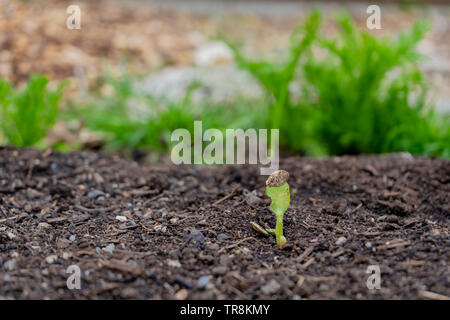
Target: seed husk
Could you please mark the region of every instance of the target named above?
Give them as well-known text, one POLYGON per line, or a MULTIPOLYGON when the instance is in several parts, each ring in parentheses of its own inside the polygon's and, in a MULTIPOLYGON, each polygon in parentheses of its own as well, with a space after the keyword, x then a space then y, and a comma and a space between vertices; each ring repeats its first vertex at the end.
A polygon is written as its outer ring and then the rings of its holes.
POLYGON ((282 185, 287 182, 288 178, 289 178, 289 174, 287 171, 283 170, 277 170, 270 175, 266 181, 266 185, 272 187, 277 186, 277 187, 282 185))
POLYGON ((251 225, 253 229, 259 233, 264 235, 266 236, 270 235, 269 234, 266 230, 256 223, 254 222, 250 222, 251 225))

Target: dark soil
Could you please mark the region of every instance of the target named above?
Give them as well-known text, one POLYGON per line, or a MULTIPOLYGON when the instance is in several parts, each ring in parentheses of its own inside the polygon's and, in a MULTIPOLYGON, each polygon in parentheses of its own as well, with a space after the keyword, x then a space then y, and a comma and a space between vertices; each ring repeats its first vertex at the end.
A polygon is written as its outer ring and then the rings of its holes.
POLYGON ((416 159, 406 154, 315 159, 294 157, 283 160, 280 167, 290 172, 291 204, 285 216, 284 232, 288 242, 282 251, 276 246, 274 236, 266 237, 255 232, 249 222, 274 227, 275 218, 268 208, 270 201, 265 195, 265 179, 254 166, 229 166, 221 168, 179 167, 148 167, 93 153, 78 152, 65 154, 0 147, 0 298, 39 299, 147 298, 156 299, 294 299, 341 298, 378 299, 444 298, 450 295, 449 268, 450 160, 416 159), (381 290, 369 290, 366 285, 368 265, 379 265, 381 272, 381 290), (80 291, 67 289, 66 282, 69 275, 65 270, 71 265, 78 265, 82 271, 80 291), (119 221, 115 216, 125 216, 127 221, 119 221))

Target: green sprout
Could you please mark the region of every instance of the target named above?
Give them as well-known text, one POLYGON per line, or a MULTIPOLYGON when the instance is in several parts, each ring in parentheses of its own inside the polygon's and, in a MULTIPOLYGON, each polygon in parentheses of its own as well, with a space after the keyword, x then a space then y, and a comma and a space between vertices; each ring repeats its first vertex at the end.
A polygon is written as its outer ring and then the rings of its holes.
MULTIPOLYGON (((276 218, 276 227, 275 232, 276 242, 278 246, 282 247, 286 243, 286 239, 283 235, 283 216, 289 206, 290 202, 290 197, 289 186, 287 182, 289 175, 288 171, 281 170, 277 170, 269 176, 266 182, 266 195, 271 198, 272 201, 270 207, 271 211, 275 214, 276 218)), ((269 234, 273 234, 273 230, 266 230, 269 234)))

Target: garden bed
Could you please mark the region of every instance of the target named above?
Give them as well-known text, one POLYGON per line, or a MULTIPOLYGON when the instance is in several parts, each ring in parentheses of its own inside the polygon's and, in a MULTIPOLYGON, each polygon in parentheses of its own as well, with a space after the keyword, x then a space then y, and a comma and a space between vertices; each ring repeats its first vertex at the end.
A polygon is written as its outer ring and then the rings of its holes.
POLYGON ((288 244, 281 250, 277 248, 274 238, 261 236, 251 228, 250 222, 273 227, 276 220, 268 208, 270 201, 265 195, 265 179, 254 166, 231 166, 216 168, 161 166, 151 167, 89 152, 61 153, 4 147, 0 151, 0 298, 62 299, 127 298, 173 299, 300 299, 382 298, 386 299, 441 298, 450 295, 448 262, 450 257, 448 231, 449 223, 450 161, 412 157, 408 154, 377 156, 338 157, 319 159, 293 157, 283 160, 280 167, 290 172, 291 205, 285 215, 284 233, 288 244), (369 290, 366 285, 369 265, 379 265, 381 272, 381 290, 369 290), (70 264, 81 268, 81 289, 68 290, 66 284, 70 264))

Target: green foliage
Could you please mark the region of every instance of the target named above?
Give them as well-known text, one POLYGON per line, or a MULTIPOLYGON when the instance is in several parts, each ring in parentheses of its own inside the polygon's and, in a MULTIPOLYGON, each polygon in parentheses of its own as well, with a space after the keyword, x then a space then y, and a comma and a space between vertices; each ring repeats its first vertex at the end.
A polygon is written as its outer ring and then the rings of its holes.
POLYGON ((183 98, 178 100, 171 100, 163 98, 157 98, 138 92, 134 88, 133 81, 126 73, 119 77, 114 77, 107 75, 101 79, 101 85, 110 87, 112 92, 108 95, 100 91, 92 92, 90 101, 76 105, 67 117, 74 119, 84 118, 87 129, 104 133, 106 138, 106 150, 124 150, 130 152, 136 149, 144 151, 150 150, 161 152, 169 150, 172 145, 170 138, 172 131, 179 128, 185 128, 193 135, 194 120, 203 120, 203 130, 210 128, 224 129, 229 128, 245 128, 264 127, 265 116, 265 107, 260 107, 261 101, 256 102, 240 99, 232 103, 209 103, 208 101, 194 102, 192 98, 193 93, 200 87, 200 83, 194 82, 190 85, 183 98), (144 115, 138 117, 130 115, 130 108, 134 104, 138 104, 145 109, 144 115))
POLYGON ((43 139, 49 130, 55 123, 58 112, 58 107, 62 94, 62 89, 66 83, 61 83, 55 91, 47 90, 47 85, 49 81, 46 77, 39 75, 32 75, 24 89, 20 90, 14 89, 7 80, 0 79, 0 127, 4 136, 6 137, 7 143, 22 147, 35 145, 43 139))
POLYGON ((168 150, 172 143, 170 138, 173 131, 179 128, 187 129, 193 136, 194 126, 194 122, 197 118, 199 113, 199 106, 194 105, 191 100, 191 95, 200 84, 193 83, 188 89, 184 97, 179 101, 169 101, 155 100, 151 98, 153 107, 154 114, 147 122, 146 128, 147 142, 152 149, 161 150, 168 150))
POLYGON ((410 32, 400 35, 398 39, 384 38, 378 39, 363 31, 357 31, 349 17, 345 15, 337 19, 341 29, 338 39, 321 39, 322 46, 327 49, 328 55, 322 60, 310 59, 305 66, 306 78, 313 87, 318 98, 317 109, 317 135, 330 154, 377 153, 400 151, 407 151, 418 154, 434 151, 439 153, 443 146, 431 148, 428 145, 437 141, 440 132, 432 112, 426 110, 427 87, 422 75, 416 67, 416 63, 421 57, 416 50, 416 46, 428 29, 428 25, 422 21, 417 22, 410 32))
POLYGON ((294 31, 292 39, 297 39, 297 44, 289 47, 289 60, 284 64, 265 62, 252 62, 245 59, 236 47, 232 46, 238 64, 241 68, 250 72, 261 84, 268 94, 274 101, 270 106, 267 122, 271 128, 279 128, 281 145, 295 151, 299 151, 314 155, 333 154, 378 153, 401 151, 436 156, 446 156, 450 153, 449 126, 449 116, 438 117, 426 104, 428 89, 426 80, 415 65, 422 58, 415 48, 428 30, 428 24, 422 21, 417 22, 409 32, 402 34, 396 39, 388 37, 377 38, 362 30, 357 30, 349 16, 343 14, 336 20, 341 28, 337 38, 329 39, 317 35, 320 18, 317 13, 313 13, 303 25, 294 31), (293 79, 301 82, 301 100, 294 102, 288 89, 293 79), (324 59, 316 59, 307 48, 316 44, 325 55, 324 59), (308 58, 303 64, 299 58, 303 51, 308 58), (298 40, 299 31, 305 32, 302 40, 298 40))
POLYGON ((238 66, 247 71, 255 77, 267 94, 269 101, 269 110, 267 114, 266 127, 280 129, 282 143, 286 146, 292 146, 296 149, 301 149, 306 136, 307 124, 303 123, 307 110, 299 110, 293 103, 290 91, 290 84, 294 79, 301 56, 308 50, 313 42, 316 38, 320 23, 321 17, 319 13, 315 10, 307 19, 303 24, 298 26, 293 32, 291 36, 287 59, 282 63, 274 63, 267 61, 251 61, 244 56, 237 47, 230 43, 229 45, 233 52, 238 66), (285 121, 293 117, 302 125, 296 127, 295 138, 289 134, 291 121, 285 121))

